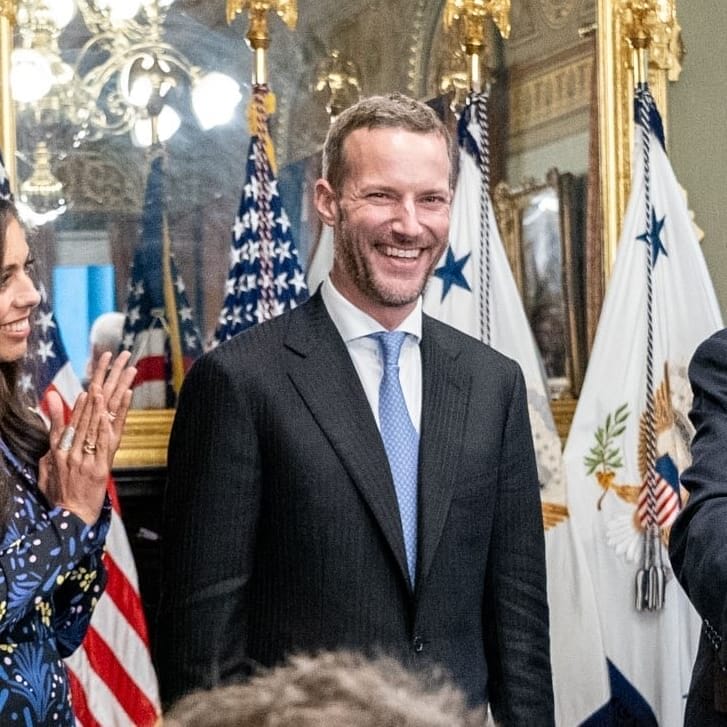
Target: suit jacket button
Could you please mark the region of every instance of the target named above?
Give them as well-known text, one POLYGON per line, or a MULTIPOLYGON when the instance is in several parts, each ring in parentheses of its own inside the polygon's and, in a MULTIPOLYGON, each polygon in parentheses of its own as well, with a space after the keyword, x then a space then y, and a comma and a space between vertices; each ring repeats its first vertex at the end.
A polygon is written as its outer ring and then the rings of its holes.
POLYGON ((423 652, 424 648, 424 643, 423 639, 419 636, 414 636, 412 643, 415 653, 419 653, 423 652))

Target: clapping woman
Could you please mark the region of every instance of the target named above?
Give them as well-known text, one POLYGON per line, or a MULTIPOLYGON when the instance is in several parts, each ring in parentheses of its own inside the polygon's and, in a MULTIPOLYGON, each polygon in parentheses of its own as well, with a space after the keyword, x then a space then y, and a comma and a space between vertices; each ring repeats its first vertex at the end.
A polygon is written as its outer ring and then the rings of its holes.
POLYGON ((124 353, 110 366, 110 354, 103 355, 86 393, 81 394, 74 408, 69 427, 64 427, 63 405, 58 394, 48 393, 50 433, 39 416, 28 409, 17 394, 19 362, 26 352, 33 312, 40 298, 30 275, 32 260, 10 196, 0 195, 0 725, 70 725, 74 723, 67 674, 62 660, 82 643, 95 605, 105 586, 106 576, 101 557, 110 522, 111 507, 106 492, 107 478, 120 438, 131 395, 130 387, 135 374, 124 353))

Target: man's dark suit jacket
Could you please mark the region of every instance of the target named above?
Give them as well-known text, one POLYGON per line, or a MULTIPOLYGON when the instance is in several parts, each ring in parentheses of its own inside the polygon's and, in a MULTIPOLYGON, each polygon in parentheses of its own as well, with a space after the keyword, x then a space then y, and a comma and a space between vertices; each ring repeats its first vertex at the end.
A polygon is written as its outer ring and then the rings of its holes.
POLYGON ((402 531, 392 479, 379 430, 350 356, 318 293, 296 310, 247 331, 199 359, 185 379, 171 435, 163 535, 163 584, 158 631, 158 669, 165 703, 192 689, 242 678, 253 664, 274 665, 292 652, 342 648, 394 655, 410 668, 433 663, 443 665, 475 704, 488 700, 503 725, 550 725, 553 721, 543 530, 537 477, 522 375, 516 364, 471 338, 425 316, 421 344, 423 388, 420 446, 418 560, 415 591, 410 590, 402 531))
POLYGON ((693 406, 690 417, 697 430, 692 445, 692 464, 682 476, 682 483, 690 494, 686 505, 673 525, 670 537, 670 558, 677 576, 703 620, 702 633, 686 709, 685 725, 692 727, 708 727, 712 725, 727 725, 727 329, 719 332, 700 345, 690 365, 689 374, 694 394, 693 406))

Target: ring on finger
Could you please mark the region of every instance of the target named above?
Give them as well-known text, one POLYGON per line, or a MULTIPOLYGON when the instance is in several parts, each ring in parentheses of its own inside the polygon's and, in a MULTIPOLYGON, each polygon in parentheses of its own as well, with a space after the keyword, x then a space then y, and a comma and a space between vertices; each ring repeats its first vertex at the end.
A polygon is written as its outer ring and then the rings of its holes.
POLYGON ((72 447, 75 435, 75 427, 68 425, 64 430, 62 434, 58 445, 58 449, 62 451, 69 451, 72 447))
POLYGON ((90 441, 87 438, 84 442, 82 449, 84 453, 89 454, 95 454, 97 448, 95 443, 90 441))
POLYGON ((114 411, 108 410, 107 410, 106 414, 111 423, 115 422, 118 416, 118 413, 114 411))

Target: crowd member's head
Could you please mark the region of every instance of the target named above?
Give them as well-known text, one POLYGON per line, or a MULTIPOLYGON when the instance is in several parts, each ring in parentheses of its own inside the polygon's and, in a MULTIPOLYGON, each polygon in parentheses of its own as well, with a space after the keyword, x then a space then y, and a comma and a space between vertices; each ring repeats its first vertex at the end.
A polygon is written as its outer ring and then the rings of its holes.
POLYGON ((99 315, 92 324, 89 334, 89 345, 90 349, 86 375, 90 377, 97 364, 100 357, 104 352, 110 352, 114 356, 118 353, 121 344, 125 317, 121 312, 112 311, 99 315))
POLYGON ((315 201, 320 219, 334 229, 334 258, 331 280, 340 293, 360 309, 390 329, 399 324, 414 307, 447 244, 451 195, 451 144, 448 132, 433 110, 424 104, 399 94, 364 99, 341 114, 332 125, 324 145, 322 178, 316 182, 315 201))
POLYGON ((482 711, 468 709, 464 695, 436 672, 421 675, 408 672, 394 660, 386 658, 371 660, 351 652, 325 652, 315 656, 296 655, 286 664, 252 678, 249 682, 191 694, 179 701, 164 720, 166 727, 317 727, 325 726, 356 727, 471 727, 484 725, 485 719, 482 711))

